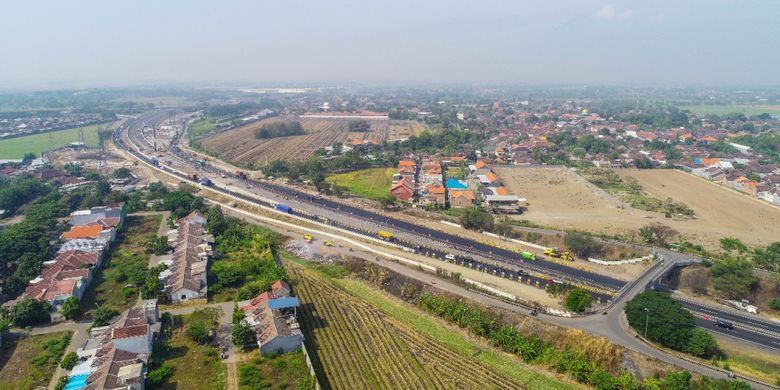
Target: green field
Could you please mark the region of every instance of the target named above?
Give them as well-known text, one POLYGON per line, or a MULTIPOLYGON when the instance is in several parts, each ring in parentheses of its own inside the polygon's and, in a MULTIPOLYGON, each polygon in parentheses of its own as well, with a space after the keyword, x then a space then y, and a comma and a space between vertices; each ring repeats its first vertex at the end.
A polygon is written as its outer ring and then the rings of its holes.
POLYGON ((392 182, 392 178, 396 170, 393 168, 370 168, 356 171, 328 176, 325 181, 345 188, 350 193, 360 197, 375 200, 379 200, 386 199, 390 196, 389 192, 392 182))
POLYGON ((46 386, 60 361, 62 355, 70 340, 71 332, 57 332, 39 335, 27 336, 19 338, 4 338, 2 347, 0 347, 0 390, 22 390, 33 389, 46 386))
POLYGON ((678 108, 682 109, 689 110, 695 114, 700 115, 706 115, 710 114, 719 115, 724 115, 732 113, 742 113, 748 116, 756 115, 764 113, 768 113, 774 116, 780 116, 780 106, 776 105, 758 106, 760 105, 697 105, 695 106, 682 106, 678 108))
MULTIPOLYGON (((38 156, 43 152, 53 150, 67 145, 78 140, 78 128, 73 128, 32 135, 15 138, 0 140, 0 159, 21 159, 25 153, 33 153, 38 156)), ((85 142, 88 146, 94 147, 98 146, 99 141, 98 136, 98 129, 102 125, 92 125, 83 127, 85 142)))
POLYGON ((190 139, 196 139, 208 132, 213 131, 217 126, 217 120, 213 118, 204 118, 194 122, 187 128, 187 132, 190 139))

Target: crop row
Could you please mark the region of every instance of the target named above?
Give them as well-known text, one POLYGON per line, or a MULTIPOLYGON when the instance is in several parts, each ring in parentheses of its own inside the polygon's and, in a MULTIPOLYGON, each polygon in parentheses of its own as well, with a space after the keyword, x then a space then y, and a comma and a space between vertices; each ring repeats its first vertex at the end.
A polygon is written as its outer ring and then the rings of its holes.
POLYGON ((296 288, 296 292, 303 304, 301 318, 306 335, 323 365, 323 371, 330 386, 336 388, 430 388, 438 389, 459 388, 518 388, 517 384, 499 375, 459 354, 444 347, 414 330, 386 316, 373 306, 341 290, 331 283, 295 265, 287 267, 296 288))

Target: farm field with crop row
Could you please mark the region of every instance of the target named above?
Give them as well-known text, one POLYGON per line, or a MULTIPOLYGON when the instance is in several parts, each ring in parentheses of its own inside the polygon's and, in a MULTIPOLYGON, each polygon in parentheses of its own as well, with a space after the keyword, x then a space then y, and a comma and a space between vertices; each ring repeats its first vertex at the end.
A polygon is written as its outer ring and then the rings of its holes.
MULTIPOLYGON (((72 128, 47 133, 37 134, 14 138, 0 140, 0 159, 21 159, 27 153, 34 153, 38 157, 41 153, 56 149, 78 141, 78 128, 72 128)), ((93 147, 98 146, 98 130, 102 125, 83 126, 84 140, 87 146, 93 147)))
POLYGON ((412 121, 396 121, 378 120, 370 121, 371 130, 365 133, 349 132, 349 124, 352 120, 288 117, 274 117, 246 125, 205 138, 201 143, 202 147, 225 159, 241 163, 253 163, 264 164, 271 161, 293 159, 299 160, 308 158, 317 150, 336 143, 351 144, 355 141, 383 142, 407 138, 411 135, 421 132, 424 128, 423 124, 412 121), (264 139, 254 138, 254 131, 266 124, 285 121, 299 121, 307 134, 264 139))
MULTIPOLYGON (((521 388, 522 384, 482 365, 469 356, 456 352, 408 325, 388 316, 366 301, 343 290, 324 277, 295 263, 288 261, 285 265, 302 305, 299 315, 305 332, 307 346, 322 370, 324 386, 337 389, 368 388, 476 388, 485 389, 521 388)), ((544 378, 545 385, 566 388, 552 379, 544 378)), ((522 371, 522 367, 516 366, 513 370, 522 371)))

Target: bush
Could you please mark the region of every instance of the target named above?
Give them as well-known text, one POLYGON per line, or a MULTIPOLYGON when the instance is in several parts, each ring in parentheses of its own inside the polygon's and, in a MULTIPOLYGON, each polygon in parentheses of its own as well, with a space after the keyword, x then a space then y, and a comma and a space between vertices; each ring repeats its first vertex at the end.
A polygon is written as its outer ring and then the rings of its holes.
POLYGON ((757 283, 757 279, 753 274, 753 267, 751 263, 745 260, 731 259, 715 262, 710 270, 713 287, 726 296, 731 299, 740 299, 748 295, 757 283))
POLYGON ((70 352, 64 356, 60 364, 60 367, 66 370, 70 371, 77 363, 79 359, 79 358, 76 352, 70 352))
POLYGON ((93 313, 93 326, 104 326, 108 325, 113 318, 120 314, 116 309, 106 306, 101 306, 93 313))
POLYGON ((592 295, 582 288, 576 287, 571 290, 566 297, 565 302, 565 307, 569 310, 580 313, 585 311, 591 305, 592 299, 592 295))
POLYGON ((294 121, 287 122, 282 122, 266 123, 256 130, 254 134, 257 139, 264 139, 287 136, 300 135, 306 134, 305 133, 304 129, 300 122, 294 121))
POLYGON ((57 382, 55 386, 55 390, 64 390, 64 389, 67 384, 69 380, 69 376, 67 375, 63 375, 65 376, 60 377, 57 382))
POLYGON ((717 342, 713 336, 704 330, 699 328, 694 328, 690 330, 688 340, 686 344, 683 348, 683 352, 706 359, 711 357, 718 352, 718 346, 717 342))
POLYGON ((146 377, 145 384, 151 388, 160 385, 166 381, 173 373, 173 368, 168 365, 164 365, 149 372, 146 377))
POLYGON ((199 344, 206 344, 209 340, 209 331, 207 326, 204 321, 195 321, 190 324, 184 334, 193 341, 199 344))
POLYGON ((769 307, 773 310, 780 311, 780 298, 773 298, 769 303, 769 307))

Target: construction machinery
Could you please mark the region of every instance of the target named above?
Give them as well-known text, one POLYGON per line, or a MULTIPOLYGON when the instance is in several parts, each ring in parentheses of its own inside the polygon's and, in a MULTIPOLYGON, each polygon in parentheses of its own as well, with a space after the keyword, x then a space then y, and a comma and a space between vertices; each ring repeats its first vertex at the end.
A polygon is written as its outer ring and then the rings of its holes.
POLYGON ((574 257, 571 255, 569 251, 562 251, 558 248, 557 247, 555 248, 549 248, 545 249, 544 254, 551 257, 558 258, 569 261, 574 261, 574 257))
POLYGON ((333 243, 331 241, 325 240, 323 243, 324 246, 328 247, 332 247, 333 245, 333 243))
POLYGON ((303 237, 304 241, 308 243, 311 243, 313 239, 313 236, 308 234, 305 234, 303 237))
POLYGON ((393 233, 385 231, 378 231, 377 234, 378 237, 386 241, 391 241, 395 238, 394 237, 393 233))

